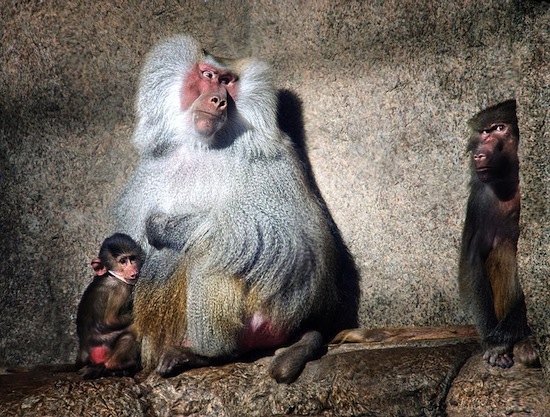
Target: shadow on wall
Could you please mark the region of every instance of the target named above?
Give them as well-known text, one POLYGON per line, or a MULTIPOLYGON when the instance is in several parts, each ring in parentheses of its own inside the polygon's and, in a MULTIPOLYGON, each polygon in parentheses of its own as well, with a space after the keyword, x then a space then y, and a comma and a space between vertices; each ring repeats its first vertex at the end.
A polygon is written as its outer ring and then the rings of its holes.
MULTIPOLYGON (((322 195, 315 179, 311 163, 307 151, 305 129, 303 118, 303 114, 302 103, 298 95, 291 91, 286 89, 280 89, 277 93, 277 119, 279 126, 291 139, 294 144, 300 160, 302 162, 305 173, 312 189, 317 196, 328 219, 341 256, 339 268, 343 271, 343 275, 347 278, 338 283, 342 286, 338 289, 346 294, 349 301, 345 306, 346 310, 341 312, 344 316, 350 316, 358 311, 360 300, 360 277, 355 262, 344 241, 341 233, 330 212, 322 195)), ((358 322, 354 325, 357 326, 358 322)))

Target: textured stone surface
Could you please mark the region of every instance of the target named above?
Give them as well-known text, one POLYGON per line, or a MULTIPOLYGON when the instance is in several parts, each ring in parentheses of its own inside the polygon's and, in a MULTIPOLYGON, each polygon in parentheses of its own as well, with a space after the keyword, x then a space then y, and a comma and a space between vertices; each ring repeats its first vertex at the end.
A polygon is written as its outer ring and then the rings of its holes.
POLYGON ((41 381, 41 387, 23 390, 13 382, 14 375, 0 377, 3 387, 0 393, 12 383, 19 394, 1 400, 0 411, 1 416, 29 415, 102 416, 114 415, 143 416, 264 416, 277 415, 358 416, 365 415, 438 416, 443 412, 447 392, 453 379, 462 365, 476 348, 476 344, 459 343, 450 345, 412 348, 400 347, 373 350, 358 346, 337 348, 319 360, 308 363, 299 379, 291 385, 278 384, 269 377, 267 368, 270 358, 264 358, 252 363, 236 363, 214 368, 196 369, 169 379, 151 375, 138 382, 128 378, 109 378, 91 381, 79 381, 75 374, 57 374, 41 381))
POLYGON ((473 416, 482 417, 507 416, 538 416, 542 417, 550 415, 550 395, 544 382, 541 368, 527 368, 521 365, 516 365, 509 369, 503 369, 489 366, 485 364, 480 354, 476 354, 465 364, 460 373, 454 381, 448 395, 446 409, 448 417, 460 417, 473 416))
POLYGON ((138 374, 136 378, 109 378, 82 382, 75 373, 53 373, 50 368, 35 369, 29 372, 0 375, 0 415, 5 417, 20 416, 237 416, 270 416, 291 415, 324 416, 442 416, 456 417, 469 416, 547 416, 550 396, 545 387, 541 369, 530 369, 519 365, 507 370, 492 368, 476 353, 478 345, 465 338, 449 342, 429 340, 400 343, 388 342, 344 345, 331 348, 328 354, 319 360, 308 363, 299 379, 291 385, 276 384, 268 375, 269 356, 250 363, 241 362, 213 368, 196 369, 167 380, 154 375, 138 374))
POLYGON ((528 23, 531 28, 529 49, 522 51, 522 78, 517 95, 524 98, 520 101, 519 117, 522 122, 521 130, 522 140, 520 147, 521 166, 522 208, 520 224, 522 230, 519 243, 519 272, 526 296, 529 312, 530 323, 538 339, 547 382, 550 383, 550 220, 550 53, 550 3, 539 4, 540 13, 533 14, 528 23))
POLYGON ((77 301, 92 275, 88 265, 104 237, 111 232, 109 207, 133 169, 137 156, 130 142, 135 86, 144 54, 159 37, 189 31, 215 53, 228 56, 256 55, 269 61, 276 72, 276 83, 301 97, 309 157, 320 188, 358 264, 362 278, 361 322, 366 327, 465 323, 458 301, 456 286, 457 255, 467 193, 466 120, 483 107, 514 96, 518 101, 520 115, 523 201, 520 266, 527 292, 531 317, 543 346, 544 364, 549 359, 548 220, 548 100, 548 2, 531 1, 388 1, 376 2, 350 1, 190 1, 48 2, 4 0, 0 5, 0 206, 0 302, 0 363, 50 363, 71 361, 76 354, 75 317, 77 301))

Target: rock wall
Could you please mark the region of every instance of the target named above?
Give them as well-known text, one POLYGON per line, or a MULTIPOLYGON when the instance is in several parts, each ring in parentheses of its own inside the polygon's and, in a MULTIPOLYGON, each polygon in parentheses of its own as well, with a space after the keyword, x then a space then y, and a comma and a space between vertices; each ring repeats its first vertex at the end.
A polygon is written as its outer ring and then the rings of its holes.
POLYGON ((548 50, 549 3, 530 1, 436 1, 390 0, 378 2, 346 1, 179 1, 159 0, 148 2, 24 2, 5 0, 0 6, 0 235, 0 291, 2 302, 0 321, 0 363, 46 363, 71 361, 76 352, 75 319, 77 301, 92 275, 88 265, 104 237, 112 231, 109 208, 134 168, 138 156, 130 141, 133 124, 133 103, 139 70, 145 53, 160 38, 185 31, 202 40, 205 47, 219 56, 259 56, 272 64, 278 86, 296 93, 301 98, 308 153, 318 185, 358 265, 362 279, 361 324, 367 327, 460 324, 468 321, 458 303, 456 280, 458 251, 469 177, 466 151, 467 119, 484 107, 509 98, 518 99, 522 147, 522 178, 524 197, 520 264, 530 302, 531 317, 545 344, 548 339, 548 212, 548 50))
POLYGON ((532 15, 526 20, 526 27, 533 28, 528 33, 529 43, 518 50, 521 61, 521 78, 516 94, 521 100, 519 111, 520 124, 522 138, 520 147, 522 200, 522 212, 520 220, 521 233, 518 250, 519 275, 525 292, 528 309, 528 318, 539 343, 546 383, 550 385, 550 212, 550 102, 550 3, 539 4, 539 12, 532 15))

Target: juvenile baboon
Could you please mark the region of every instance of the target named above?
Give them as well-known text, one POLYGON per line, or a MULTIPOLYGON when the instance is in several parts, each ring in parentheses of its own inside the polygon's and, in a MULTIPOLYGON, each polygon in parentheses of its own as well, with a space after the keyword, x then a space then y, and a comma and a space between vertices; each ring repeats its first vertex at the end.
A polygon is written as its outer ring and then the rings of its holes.
POLYGON ((538 364, 538 354, 527 321, 524 297, 517 274, 516 253, 519 234, 520 196, 519 185, 519 165, 518 154, 519 134, 515 100, 509 100, 479 112, 470 120, 471 134, 468 150, 472 152, 472 173, 466 217, 463 231, 459 270, 459 286, 461 298, 470 309, 481 337, 484 350, 484 357, 491 365, 507 368, 514 364, 513 346, 521 340, 515 355, 520 362, 531 365, 538 364))
POLYGON ((130 375, 139 368, 139 347, 133 325, 132 306, 132 290, 138 276, 143 254, 141 248, 128 235, 117 233, 103 241, 98 257, 91 262, 96 275, 85 291, 79 303, 76 322, 79 341, 79 351, 76 363, 77 368, 85 379, 114 375, 130 375))

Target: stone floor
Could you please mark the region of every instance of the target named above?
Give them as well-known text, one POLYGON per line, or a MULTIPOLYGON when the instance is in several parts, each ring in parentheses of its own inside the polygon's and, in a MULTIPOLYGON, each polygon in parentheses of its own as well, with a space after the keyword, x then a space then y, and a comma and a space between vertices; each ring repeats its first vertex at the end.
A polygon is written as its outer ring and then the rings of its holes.
POLYGON ((425 333, 421 338, 409 337, 379 339, 367 342, 331 346, 327 354, 318 360, 308 363, 298 380, 291 385, 277 384, 268 375, 269 356, 248 362, 236 362, 223 366, 191 370, 168 380, 143 372, 132 378, 105 378, 83 382, 77 374, 62 367, 48 366, 4 372, 0 377, 0 416, 6 416, 274 416, 287 415, 322 416, 546 416, 550 407, 550 395, 544 383, 541 369, 516 365, 510 369, 492 368, 482 360, 477 342, 472 337, 463 335, 452 338, 430 339, 425 333))

